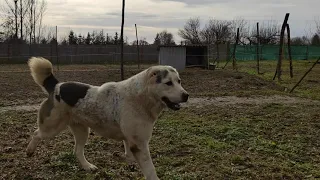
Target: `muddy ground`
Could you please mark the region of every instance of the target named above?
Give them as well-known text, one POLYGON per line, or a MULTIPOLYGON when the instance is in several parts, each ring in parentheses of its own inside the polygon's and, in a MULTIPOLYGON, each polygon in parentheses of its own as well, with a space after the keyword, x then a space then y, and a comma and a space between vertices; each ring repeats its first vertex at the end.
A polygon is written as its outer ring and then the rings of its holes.
MULTIPOLYGON (((274 83, 254 75, 226 70, 207 71, 200 69, 188 69, 181 73, 183 86, 191 93, 190 101, 183 106, 182 110, 175 112, 166 109, 160 116, 156 124, 151 144, 151 153, 158 173, 161 179, 307 179, 320 178, 320 130, 320 123, 319 100, 303 98, 284 92, 285 88, 274 83)), ((123 157, 123 143, 101 138, 92 132, 85 148, 88 160, 100 168, 95 172, 86 172, 82 170, 72 153, 73 149, 73 137, 68 130, 51 140, 42 142, 33 157, 26 157, 25 149, 32 133, 36 128, 36 110, 40 102, 44 99, 45 95, 33 81, 26 66, 21 65, 0 68, 0 165, 0 178, 5 179, 141 179, 142 175, 139 168, 136 164, 128 164, 123 157)), ((116 68, 97 65, 80 66, 74 65, 60 67, 60 71, 55 73, 60 81, 72 80, 98 85, 110 81, 120 81, 120 72, 116 68)), ((128 77, 138 72, 136 68, 130 67, 125 75, 128 77)))
MULTIPOLYGON (((192 96, 210 96, 243 95, 250 94, 254 91, 258 94, 262 94, 274 91, 281 92, 284 88, 278 86, 272 82, 267 81, 252 75, 248 75, 244 73, 235 73, 235 72, 219 70, 215 71, 208 71, 200 69, 190 69, 181 73, 182 82, 184 86, 192 96)), ((0 68, 1 69, 6 71, 0 72, 0 80, 1 84, 0 89, 1 94, 0 97, 0 107, 6 106, 32 104, 39 103, 45 96, 40 87, 35 84, 28 70, 27 66, 18 65, 18 67, 11 66, 10 68, 0 68)), ((100 85, 106 82, 115 81, 120 81, 120 72, 118 69, 110 68, 104 68, 104 66, 93 65, 92 68, 88 65, 86 66, 80 65, 78 66, 64 66, 60 68, 60 71, 55 72, 56 77, 61 81, 80 81, 85 83, 89 83, 93 85, 100 85)), ((129 67, 125 73, 126 78, 127 78, 141 71, 129 67)))

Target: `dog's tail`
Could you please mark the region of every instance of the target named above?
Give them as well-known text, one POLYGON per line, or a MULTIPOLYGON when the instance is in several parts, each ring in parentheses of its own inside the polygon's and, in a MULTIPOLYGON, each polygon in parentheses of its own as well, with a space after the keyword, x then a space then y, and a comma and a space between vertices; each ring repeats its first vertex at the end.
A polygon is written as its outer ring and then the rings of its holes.
POLYGON ((28 64, 29 67, 31 71, 31 74, 35 82, 46 92, 50 93, 54 92, 54 90, 57 83, 58 85, 58 80, 54 77, 53 73, 53 69, 52 65, 50 61, 44 58, 40 57, 33 57, 29 59, 28 64))

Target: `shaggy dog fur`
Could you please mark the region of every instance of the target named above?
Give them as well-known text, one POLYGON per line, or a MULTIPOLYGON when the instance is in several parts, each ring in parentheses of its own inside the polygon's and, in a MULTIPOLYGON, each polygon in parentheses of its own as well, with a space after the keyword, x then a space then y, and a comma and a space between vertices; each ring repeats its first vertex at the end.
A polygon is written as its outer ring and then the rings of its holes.
POLYGON ((51 138, 57 135, 63 130, 69 127, 74 135, 75 143, 75 154, 82 167, 86 170, 95 170, 97 167, 87 161, 84 155, 84 147, 87 140, 90 128, 103 137, 111 138, 116 140, 123 141, 125 149, 125 154, 128 159, 137 161, 146 179, 158 179, 149 151, 149 142, 151 138, 153 127, 161 111, 166 107, 175 110, 181 109, 179 103, 188 101, 188 94, 181 85, 181 81, 178 72, 172 66, 153 66, 123 81, 117 82, 109 82, 99 86, 95 86, 78 82, 60 82, 54 77, 52 65, 47 59, 33 57, 28 62, 34 81, 48 94, 48 98, 42 102, 38 114, 38 128, 35 132, 27 148, 27 154, 32 155, 35 151, 37 146, 41 140, 51 138))

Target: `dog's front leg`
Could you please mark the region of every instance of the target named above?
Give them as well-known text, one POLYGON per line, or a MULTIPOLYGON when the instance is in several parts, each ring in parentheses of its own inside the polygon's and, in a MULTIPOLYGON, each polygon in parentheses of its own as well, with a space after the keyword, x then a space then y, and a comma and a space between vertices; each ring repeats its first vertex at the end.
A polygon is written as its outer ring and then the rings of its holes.
POLYGON ((157 180, 159 179, 156 173, 155 168, 150 155, 148 142, 143 143, 138 145, 132 145, 130 148, 130 149, 138 163, 141 168, 142 171, 147 180, 157 180))

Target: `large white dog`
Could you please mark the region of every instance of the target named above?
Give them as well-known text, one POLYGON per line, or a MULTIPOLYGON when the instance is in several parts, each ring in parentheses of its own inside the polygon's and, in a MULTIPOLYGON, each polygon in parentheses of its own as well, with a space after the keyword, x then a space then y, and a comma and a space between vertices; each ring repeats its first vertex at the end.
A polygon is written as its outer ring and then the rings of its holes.
POLYGON ((84 147, 87 140, 90 128, 102 136, 125 142, 124 143, 126 157, 131 160, 135 159, 138 163, 146 179, 158 179, 149 151, 149 143, 155 122, 160 112, 166 107, 175 110, 181 109, 179 104, 188 100, 188 94, 181 85, 181 81, 178 73, 172 66, 153 66, 123 81, 117 82, 109 82, 99 86, 94 86, 78 82, 60 82, 54 77, 52 65, 47 59, 33 57, 28 62, 32 76, 35 82, 42 87, 44 91, 48 93, 48 98, 42 102, 41 106, 38 112, 38 128, 35 132, 27 148, 27 153, 29 156, 33 154, 39 142, 43 139, 54 137, 69 126, 75 138, 75 147, 74 152, 82 167, 87 170, 92 170, 98 167, 88 162, 84 155, 84 147))

